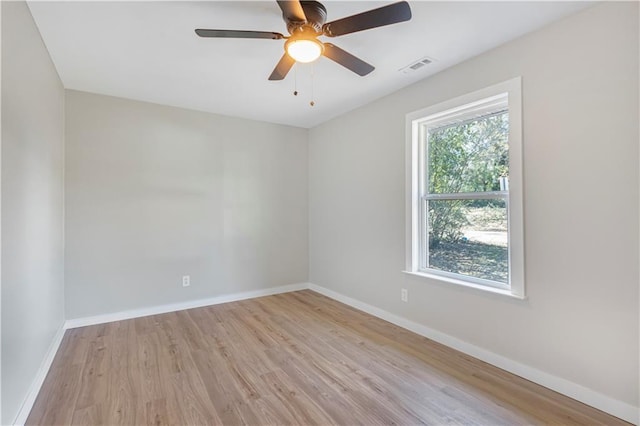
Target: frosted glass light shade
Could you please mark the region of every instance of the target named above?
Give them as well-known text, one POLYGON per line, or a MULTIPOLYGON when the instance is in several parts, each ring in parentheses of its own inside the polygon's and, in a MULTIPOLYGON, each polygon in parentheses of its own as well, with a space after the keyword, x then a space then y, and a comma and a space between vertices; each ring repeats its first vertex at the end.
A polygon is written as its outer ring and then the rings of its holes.
POLYGON ((303 39, 296 40, 290 40, 286 45, 286 50, 289 56, 298 62, 307 63, 315 61, 322 53, 322 45, 318 41, 303 39))

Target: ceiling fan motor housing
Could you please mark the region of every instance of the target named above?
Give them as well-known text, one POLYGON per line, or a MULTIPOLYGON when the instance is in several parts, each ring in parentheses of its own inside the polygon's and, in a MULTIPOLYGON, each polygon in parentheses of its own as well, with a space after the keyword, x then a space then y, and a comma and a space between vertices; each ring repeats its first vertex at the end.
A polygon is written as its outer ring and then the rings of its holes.
POLYGON ((306 22, 298 22, 285 19, 287 22, 287 30, 292 35, 304 27, 310 27, 318 34, 322 32, 323 24, 326 22, 327 14, 326 8, 320 2, 311 0, 307 1, 300 1, 300 2, 307 20, 306 22))

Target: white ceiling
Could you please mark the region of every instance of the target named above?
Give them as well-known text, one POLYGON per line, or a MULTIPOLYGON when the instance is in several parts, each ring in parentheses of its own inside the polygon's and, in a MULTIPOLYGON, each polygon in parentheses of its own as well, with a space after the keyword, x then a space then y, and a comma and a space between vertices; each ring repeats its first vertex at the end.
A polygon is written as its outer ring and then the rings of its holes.
MULTIPOLYGON (((266 80, 283 52, 283 40, 206 39, 195 36, 194 28, 233 29, 287 32, 276 1, 146 1, 138 2, 30 1, 29 6, 65 87, 73 89, 301 127, 311 127, 401 88, 558 19, 588 7, 589 2, 442 2, 410 1, 414 19, 407 22, 330 39, 335 44, 375 66, 377 70, 362 78, 324 57, 314 64, 296 65, 284 81, 275 82, 266 80), (425 56, 434 59, 433 63, 410 75, 398 70, 425 56), (297 74, 298 97, 292 95, 297 74), (312 98, 316 106, 308 105, 312 98)), ((391 3, 364 1, 324 1, 330 21, 391 3)))

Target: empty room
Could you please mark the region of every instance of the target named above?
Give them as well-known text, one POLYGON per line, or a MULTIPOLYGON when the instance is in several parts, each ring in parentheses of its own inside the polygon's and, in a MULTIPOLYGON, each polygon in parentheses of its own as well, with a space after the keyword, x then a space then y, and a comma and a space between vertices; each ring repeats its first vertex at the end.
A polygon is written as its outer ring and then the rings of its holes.
POLYGON ((1 44, 0 257, 0 425, 410 425, 623 425, 640 423, 640 4, 635 1, 91 1, 0 1, 1 44))

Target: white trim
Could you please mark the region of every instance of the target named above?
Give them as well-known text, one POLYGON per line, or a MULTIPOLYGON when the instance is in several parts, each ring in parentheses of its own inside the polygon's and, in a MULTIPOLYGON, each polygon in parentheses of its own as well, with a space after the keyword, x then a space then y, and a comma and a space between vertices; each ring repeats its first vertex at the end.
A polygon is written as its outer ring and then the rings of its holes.
POLYGON ((477 290, 496 294, 501 296, 505 296, 521 300, 526 300, 527 296, 520 296, 513 293, 509 290, 493 286, 490 284, 477 284, 470 280, 466 279, 464 280, 458 279, 454 276, 450 277, 443 274, 442 275, 438 275, 432 272, 422 271, 401 271, 404 273, 422 278, 426 278, 453 284, 477 290))
MULTIPOLYGON (((507 204, 508 208, 509 262, 509 291, 513 296, 521 299, 525 298, 524 247, 523 171, 522 94, 522 84, 521 77, 516 77, 509 80, 406 114, 405 137, 405 180, 406 194, 405 198, 406 208, 405 249, 406 253, 405 271, 419 273, 421 266, 419 256, 425 235, 421 227, 424 222, 420 209, 425 177, 420 171, 424 166, 420 164, 426 157, 421 135, 425 128, 422 124, 442 120, 445 124, 452 120, 450 115, 461 116, 471 113, 481 114, 492 110, 497 106, 501 107, 508 104, 509 118, 509 190, 507 204)), ((467 199, 475 196, 466 194, 457 197, 467 199)), ((429 278, 439 280, 439 276, 435 274, 429 278)), ((460 275, 459 280, 464 281, 467 277, 460 275)), ((468 279, 476 284, 481 284, 476 280, 468 279)), ((487 291, 492 291, 489 285, 487 291)))
MULTIPOLYGON (((0 424, 2 421, 2 352, 1 348, 2 344, 1 333, 2 328, 1 324, 2 314, 1 310, 2 302, 1 290, 2 286, 2 256, 1 243, 0 245, 0 424)), ((1 217, 2 205, 2 186, 1 171, 2 157, 1 153, 2 141, 2 107, 0 101, 0 224, 2 223, 1 217)), ((0 45, 0 93, 2 93, 2 55, 1 42, 0 45)), ((2 8, 0 3, 0 36, 2 33, 2 8)), ((1 230, 2 227, 0 226, 0 242, 2 241, 1 230)))
POLYGON ((278 294, 308 289, 308 283, 299 283, 295 284, 243 292, 218 296, 210 298, 187 301, 178 303, 155 306, 111 313, 88 317, 70 319, 65 322, 65 329, 69 329, 141 317, 213 305, 278 294))
POLYGON ((329 289, 310 283, 309 289, 357 309, 387 321, 403 328, 447 346, 543 386, 624 420, 635 424, 639 422, 639 408, 607 396, 578 384, 505 357, 469 343, 447 334, 430 328, 371 305, 349 297, 329 289))
POLYGON ((524 298, 526 294, 525 283, 524 220, 524 190, 523 179, 524 175, 523 146, 522 79, 518 77, 501 84, 508 90, 509 96, 509 177, 508 181, 509 193, 509 200, 508 204, 509 212, 508 224, 509 228, 509 257, 511 289, 513 294, 524 298))
POLYGON ((18 426, 24 425, 32 409, 36 399, 40 391, 42 385, 48 373, 57 352, 64 336, 65 330, 66 330, 63 323, 57 331, 36 374, 13 423, 11 424, 18 426))
POLYGON ((503 200, 507 200, 509 195, 507 191, 492 191, 488 192, 479 192, 457 193, 436 193, 438 194, 431 193, 421 196, 421 200, 482 200, 486 199, 503 200))

